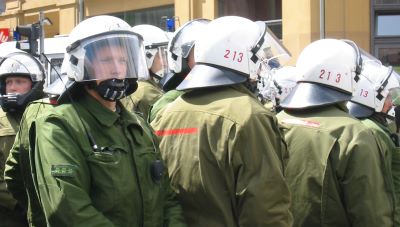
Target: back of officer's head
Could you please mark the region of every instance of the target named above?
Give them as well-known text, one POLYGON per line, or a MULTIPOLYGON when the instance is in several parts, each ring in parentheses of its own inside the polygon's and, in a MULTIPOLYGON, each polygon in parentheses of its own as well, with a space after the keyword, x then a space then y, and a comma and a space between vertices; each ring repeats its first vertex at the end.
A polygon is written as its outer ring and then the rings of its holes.
POLYGON ((179 90, 196 89, 200 88, 226 86, 244 83, 250 80, 257 80, 258 76, 261 71, 269 71, 272 67, 277 67, 290 58, 289 54, 263 22, 255 22, 245 18, 234 16, 228 16, 216 19, 210 22, 206 27, 203 33, 198 37, 194 51, 196 65, 185 79, 177 88, 179 90))
POLYGON ((362 66, 362 57, 359 49, 354 42, 334 39, 323 39, 314 42, 305 47, 299 56, 296 65, 299 75, 297 79, 298 84, 287 98, 281 102, 281 107, 289 109, 305 109, 345 102, 351 99, 352 93, 356 86, 362 66))
POLYGON ((400 104, 399 100, 400 90, 400 77, 391 67, 384 66, 377 58, 365 62, 360 77, 357 88, 353 93, 353 96, 351 100, 347 105, 350 114, 355 117, 360 118, 366 118, 371 116, 375 113, 380 113, 387 116, 389 118, 394 117, 394 106, 399 106, 400 104), (393 113, 393 116, 389 115, 393 113))

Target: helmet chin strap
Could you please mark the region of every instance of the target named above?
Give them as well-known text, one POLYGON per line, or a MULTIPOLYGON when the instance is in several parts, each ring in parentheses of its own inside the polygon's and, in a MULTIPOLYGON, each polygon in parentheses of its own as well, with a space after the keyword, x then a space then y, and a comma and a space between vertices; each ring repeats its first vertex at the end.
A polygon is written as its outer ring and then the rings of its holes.
POLYGON ((0 98, 1 109, 2 108, 4 112, 21 113, 23 113, 26 107, 30 102, 41 98, 44 96, 43 89, 43 82, 35 82, 32 87, 31 90, 26 93, 22 94, 15 93, 11 93, 4 95, 3 94, 0 98))
POLYGON ((88 85, 89 88, 95 90, 104 100, 111 101, 116 101, 121 99, 133 93, 137 89, 137 85, 136 78, 128 78, 126 79, 110 79, 102 81, 98 84, 95 81, 91 81, 88 85))
POLYGON ((97 85, 94 81, 89 84, 89 87, 97 92, 104 100, 111 101, 116 101, 126 96, 126 87, 125 80, 117 79, 110 79, 102 81, 98 84, 97 85))

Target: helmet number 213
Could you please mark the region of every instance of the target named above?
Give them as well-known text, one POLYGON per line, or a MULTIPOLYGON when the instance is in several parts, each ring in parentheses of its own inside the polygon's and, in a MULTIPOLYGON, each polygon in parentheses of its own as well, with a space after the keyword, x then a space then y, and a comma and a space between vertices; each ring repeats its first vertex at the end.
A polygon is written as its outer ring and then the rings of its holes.
POLYGON ((341 74, 339 73, 336 74, 336 77, 332 77, 330 71, 327 72, 325 69, 321 69, 319 78, 321 79, 325 79, 328 80, 332 79, 337 83, 339 83, 341 79, 341 74))
POLYGON ((232 61, 242 62, 243 58, 243 53, 239 52, 239 53, 236 51, 232 51, 228 49, 224 51, 226 52, 225 53, 224 58, 228 59, 232 59, 232 61))

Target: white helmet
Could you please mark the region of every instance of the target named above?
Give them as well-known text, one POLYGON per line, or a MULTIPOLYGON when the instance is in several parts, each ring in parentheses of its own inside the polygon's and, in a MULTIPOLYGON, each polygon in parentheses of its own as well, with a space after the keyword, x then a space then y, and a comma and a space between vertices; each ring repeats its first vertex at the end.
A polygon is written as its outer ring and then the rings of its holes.
POLYGON ((328 39, 323 39, 314 42, 305 47, 299 56, 296 65, 299 72, 298 84, 287 98, 281 102, 281 107, 286 108, 299 109, 326 105, 350 100, 361 71, 362 65, 362 56, 360 50, 354 42, 346 40, 328 39))
POLYGON ((182 83, 176 89, 181 90, 204 87, 208 87, 223 86, 243 83, 250 79, 257 80, 258 76, 261 71, 268 71, 272 68, 278 67, 290 59, 290 54, 280 43, 280 42, 267 27, 265 23, 261 22, 254 22, 246 18, 235 16, 226 16, 211 21, 201 35, 196 41, 195 54, 195 59, 196 65, 182 83))
POLYGON ((260 92, 263 97, 264 98, 272 102, 274 107, 280 105, 280 102, 286 98, 297 84, 298 71, 297 71, 296 67, 292 66, 286 66, 271 71, 271 77, 267 77, 265 82, 267 83, 260 92))
POLYGON ((43 88, 45 73, 43 66, 35 57, 28 53, 21 51, 15 51, 17 52, 10 53, 0 60, 0 104, 2 108, 5 112, 23 111, 29 102, 39 99, 43 97, 43 88), (7 88, 6 79, 9 77, 24 77, 29 79, 32 83, 31 89, 27 92, 23 94, 15 93, 7 93, 6 86, 7 88))
MULTIPOLYGON (((167 55, 167 47, 169 40, 166 32, 159 28, 153 25, 143 24, 144 25, 139 25, 132 27, 132 31, 139 34, 143 37, 143 42, 145 50, 146 62, 148 69, 151 70, 155 58, 158 53, 160 61, 162 68, 157 72, 153 72, 158 78, 156 79, 161 79, 169 70, 168 66, 167 55)), ((149 78, 142 78, 142 75, 139 75, 139 79, 145 80, 149 78)))
MULTIPOLYGON (((126 59, 124 59, 128 67, 126 78, 138 78, 138 75, 148 75, 148 70, 142 66, 146 66, 144 54, 143 42, 141 36, 131 31, 131 26, 121 19, 111 16, 102 15, 89 18, 78 24, 71 32, 69 36, 69 44, 66 49, 67 51, 64 61, 66 61, 66 70, 69 77, 76 81, 97 80, 93 73, 94 69, 91 66, 90 61, 97 49, 103 46, 112 46, 119 45, 121 49, 125 49, 126 59)), ((102 79, 113 78, 115 75, 106 75, 102 79)))
MULTIPOLYGON (((123 80, 124 86, 118 85, 120 90, 117 96, 118 99, 135 91, 137 87, 136 80, 139 75, 148 75, 148 71, 146 64, 142 37, 138 34, 131 31, 131 26, 123 20, 116 17, 103 15, 89 18, 79 23, 70 33, 65 55, 61 71, 67 73, 69 80, 65 87, 69 90, 73 89, 73 85, 79 82, 97 80, 107 81, 108 80, 123 80), (96 54, 100 52, 107 55, 107 58, 98 58, 96 54)), ((60 95, 59 102, 63 102, 65 91, 60 95)), ((112 99, 116 97, 115 92, 112 92, 112 99)))
POLYGON ((168 58, 170 63, 170 69, 175 73, 180 73, 184 67, 185 60, 188 56, 191 50, 194 45, 196 39, 203 33, 206 26, 211 20, 205 19, 196 19, 183 24, 179 29, 174 32, 173 37, 168 44, 168 58))
POLYGON ((34 57, 30 54, 23 51, 17 51, 7 54, 0 62, 0 79, 3 79, 9 76, 24 76, 30 78, 33 83, 38 82, 44 80, 45 74, 42 64, 34 57))
POLYGON ((203 33, 206 26, 211 20, 201 18, 193 20, 187 22, 174 32, 168 44, 168 62, 171 73, 161 81, 164 90, 166 91, 174 89, 181 83, 184 78, 191 70, 188 64, 189 55, 192 49, 195 44, 195 40, 203 33))
POLYGON ((359 118, 363 118, 371 116, 375 112, 382 112, 385 101, 390 93, 394 104, 398 104, 400 91, 399 76, 396 72, 393 71, 392 67, 383 66, 378 60, 374 61, 365 62, 363 68, 357 88, 353 94, 352 101, 348 103, 349 113, 353 116, 359 118))

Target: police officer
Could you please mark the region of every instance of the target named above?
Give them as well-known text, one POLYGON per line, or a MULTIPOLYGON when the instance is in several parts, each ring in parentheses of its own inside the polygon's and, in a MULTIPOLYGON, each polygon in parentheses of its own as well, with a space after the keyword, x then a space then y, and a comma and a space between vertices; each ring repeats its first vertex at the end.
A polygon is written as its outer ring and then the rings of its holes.
POLYGON ((395 106, 400 106, 400 86, 399 82, 400 78, 398 74, 394 72, 392 67, 383 66, 379 60, 370 58, 372 59, 364 63, 362 74, 356 90, 353 93, 352 101, 347 104, 350 114, 355 117, 361 120, 363 124, 370 128, 373 132, 381 154, 386 163, 384 178, 386 182, 393 182, 394 188, 391 192, 396 193, 396 205, 395 226, 400 226, 400 214, 399 216, 400 207, 400 146, 397 134, 392 133, 389 127, 389 122, 395 118, 391 114, 395 106))
POLYGON ((67 76, 63 74, 63 77, 56 80, 46 88, 44 90, 48 97, 33 101, 26 108, 20 122, 19 130, 16 136, 11 150, 6 162, 5 171, 5 179, 7 186, 7 188, 13 195, 19 203, 24 205, 25 210, 27 210, 27 217, 29 226, 46 226, 46 221, 37 196, 31 174, 31 165, 29 155, 29 131, 31 123, 38 117, 47 113, 47 111, 53 108, 57 105, 57 99, 60 93, 64 88, 67 76))
POLYGON ((169 186, 168 174, 164 168, 152 131, 142 118, 127 111, 118 100, 126 95, 130 95, 137 88, 136 80, 138 76, 148 73, 144 57, 141 37, 130 30, 130 26, 121 19, 110 16, 96 16, 85 20, 76 26, 70 34, 70 40, 64 60, 68 77, 67 87, 58 100, 61 104, 33 122, 30 132, 31 155, 34 159, 34 180, 48 225, 56 226, 185 226, 181 208, 169 186))
POLYGON ((161 81, 163 90, 167 92, 152 106, 148 121, 151 122, 160 111, 161 113, 164 107, 185 92, 176 90, 176 88, 183 80, 193 67, 195 63, 194 58, 194 51, 195 39, 203 32, 205 27, 209 22, 211 20, 200 18, 187 22, 174 32, 172 38, 168 44, 168 64, 170 71, 161 81))
POLYGON ((143 114, 143 118, 147 119, 150 112, 150 108, 164 93, 161 88, 160 81, 168 72, 167 49, 167 45, 169 40, 166 32, 156 26, 143 24, 145 25, 139 25, 132 27, 132 31, 138 33, 143 37, 145 50, 146 63, 149 70, 149 74, 143 75, 139 75, 138 86, 137 90, 131 95, 121 100, 127 109, 136 112, 143 114))
POLYGON ((260 104, 255 95, 245 85, 250 79, 257 78, 258 68, 267 66, 264 62, 277 55, 289 57, 287 53, 279 52, 282 48, 278 41, 273 39, 265 24, 261 22, 254 22, 241 17, 229 16, 212 20, 196 41, 195 54, 196 64, 185 79, 178 85, 177 90, 185 90, 184 94, 168 105, 162 115, 158 114, 152 123, 157 135, 161 137, 160 149, 170 174, 172 187, 177 193, 183 207, 185 218, 190 226, 275 226, 291 226, 291 216, 289 212, 290 195, 283 176, 283 159, 286 147, 277 125, 277 119, 260 104))
POLYGON ((18 51, 7 55, 0 61, 0 94, 1 92, 0 102, 2 109, 0 112, 0 168, 1 172, 0 179, 0 226, 26 226, 27 224, 25 213, 26 211, 26 200, 20 201, 15 200, 13 196, 6 189, 6 184, 4 180, 4 174, 5 162, 7 158, 14 141, 15 136, 18 130, 19 124, 22 114, 28 103, 43 96, 44 71, 42 65, 32 56, 24 52, 18 51))
POLYGON ((286 99, 281 102, 282 111, 277 115, 280 122, 285 129, 285 138, 288 145, 289 155, 289 160, 286 168, 285 175, 291 191, 292 199, 291 210, 294 217, 294 226, 393 226, 393 202, 390 190, 390 182, 386 182, 383 162, 372 132, 359 121, 350 116, 347 112, 345 104, 350 99, 359 79, 363 64, 363 59, 359 49, 354 42, 332 39, 323 39, 311 43, 300 53, 296 65, 299 74, 298 83, 286 99))

